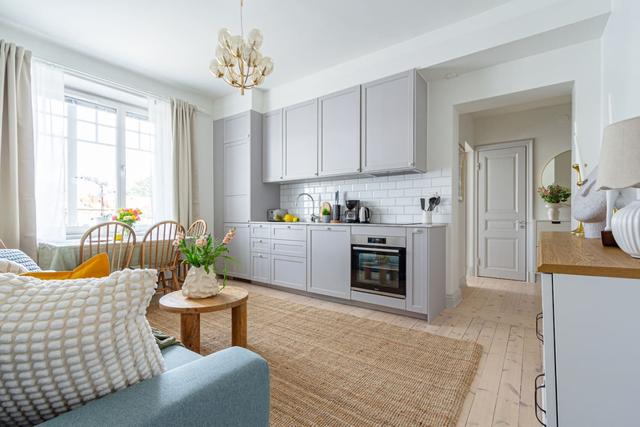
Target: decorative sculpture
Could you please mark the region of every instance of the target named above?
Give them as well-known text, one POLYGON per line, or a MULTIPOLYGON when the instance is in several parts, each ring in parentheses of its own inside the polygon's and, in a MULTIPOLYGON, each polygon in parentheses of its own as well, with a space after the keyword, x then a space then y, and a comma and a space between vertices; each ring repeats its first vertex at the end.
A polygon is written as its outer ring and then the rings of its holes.
POLYGON ((598 168, 596 167, 587 177, 574 198, 573 209, 573 215, 575 219, 584 223, 584 234, 585 238, 600 238, 601 232, 605 227, 606 213, 606 195, 604 191, 598 191, 597 178, 597 174, 598 168))

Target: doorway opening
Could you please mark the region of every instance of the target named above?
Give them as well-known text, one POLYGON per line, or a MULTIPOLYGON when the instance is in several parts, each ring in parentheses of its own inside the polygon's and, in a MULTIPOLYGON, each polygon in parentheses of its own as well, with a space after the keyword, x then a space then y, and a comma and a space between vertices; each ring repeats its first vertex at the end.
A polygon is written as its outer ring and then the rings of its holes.
POLYGON ((551 96, 548 91, 537 94, 532 90, 523 101, 522 93, 484 100, 457 106, 459 117, 459 142, 465 165, 464 192, 466 196, 460 208, 465 229, 465 245, 466 275, 530 282, 536 282, 536 250, 539 233, 543 231, 571 231, 570 200, 561 207, 559 218, 551 219, 544 202, 537 192, 539 187, 555 184, 571 187, 572 129, 572 104, 571 85, 557 87, 558 91, 551 96))

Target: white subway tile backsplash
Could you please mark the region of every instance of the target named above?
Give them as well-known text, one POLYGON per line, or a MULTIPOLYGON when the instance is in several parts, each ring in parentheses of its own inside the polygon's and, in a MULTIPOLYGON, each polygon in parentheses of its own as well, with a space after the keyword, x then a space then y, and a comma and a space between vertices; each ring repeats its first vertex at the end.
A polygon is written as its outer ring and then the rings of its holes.
POLYGON ((295 206, 298 193, 307 192, 313 196, 316 202, 316 210, 319 210, 319 202, 324 201, 334 203, 335 191, 339 191, 340 204, 344 205, 345 192, 347 199, 359 199, 362 205, 371 208, 372 222, 397 223, 407 223, 420 222, 421 218, 419 197, 429 198, 437 193, 443 197, 441 203, 434 213, 433 220, 437 222, 451 222, 451 169, 436 169, 423 174, 414 174, 373 177, 365 177, 342 180, 323 180, 281 184, 281 207, 308 220, 313 211, 311 201, 307 198, 298 201, 298 206, 295 206))

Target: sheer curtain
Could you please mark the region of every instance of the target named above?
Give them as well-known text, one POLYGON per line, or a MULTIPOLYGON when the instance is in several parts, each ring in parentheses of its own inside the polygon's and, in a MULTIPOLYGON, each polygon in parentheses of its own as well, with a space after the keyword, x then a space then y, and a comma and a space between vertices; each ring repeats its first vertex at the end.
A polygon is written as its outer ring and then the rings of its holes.
POLYGON ((171 120, 171 107, 169 102, 152 98, 148 98, 148 105, 149 121, 154 124, 155 134, 154 152, 152 174, 152 188, 153 220, 156 222, 167 220, 177 220, 174 205, 174 179, 171 120))
POLYGON ((58 68, 42 62, 34 60, 32 64, 32 97, 35 143, 35 162, 36 166, 35 179, 37 239, 42 242, 61 241, 66 239, 65 208, 65 183, 67 159, 65 146, 64 93, 64 72, 58 68))
POLYGON ((0 211, 0 236, 8 247, 20 248, 32 257, 36 256, 36 215, 35 210, 33 138, 31 95, 31 52, 14 44, 0 39, 0 211))

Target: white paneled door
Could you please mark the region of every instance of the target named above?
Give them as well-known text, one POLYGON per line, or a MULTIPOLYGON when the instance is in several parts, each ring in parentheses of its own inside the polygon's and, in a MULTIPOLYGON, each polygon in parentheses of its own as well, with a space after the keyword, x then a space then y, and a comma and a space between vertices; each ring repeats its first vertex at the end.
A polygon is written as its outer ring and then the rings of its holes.
POLYGON ((502 148, 478 149, 478 272, 480 276, 526 281, 526 261, 527 247, 526 242, 527 228, 527 173, 526 146, 509 146, 502 148))

